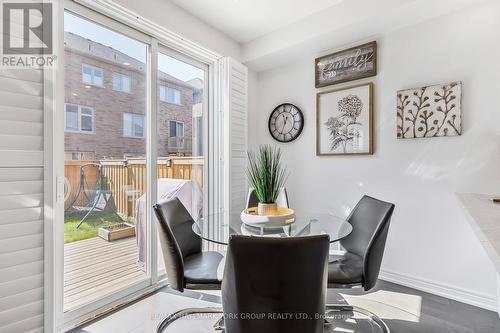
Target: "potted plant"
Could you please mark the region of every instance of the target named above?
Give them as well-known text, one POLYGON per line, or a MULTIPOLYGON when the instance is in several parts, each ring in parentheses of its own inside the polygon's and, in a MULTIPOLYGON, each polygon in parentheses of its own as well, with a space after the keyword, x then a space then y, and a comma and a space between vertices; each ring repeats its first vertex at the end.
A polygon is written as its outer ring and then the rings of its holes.
POLYGON ((276 200, 279 194, 281 189, 284 185, 287 177, 287 172, 281 163, 281 149, 267 145, 261 145, 257 155, 255 152, 249 151, 247 155, 248 159, 247 175, 250 185, 254 188, 256 196, 258 200, 258 215, 273 215, 277 210, 276 200))

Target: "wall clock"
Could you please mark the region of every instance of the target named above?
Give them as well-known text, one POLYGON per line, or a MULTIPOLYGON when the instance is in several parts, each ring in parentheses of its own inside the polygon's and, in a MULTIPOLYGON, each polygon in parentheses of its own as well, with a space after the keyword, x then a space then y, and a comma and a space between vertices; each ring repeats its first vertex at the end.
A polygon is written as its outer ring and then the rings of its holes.
POLYGON ((268 123, 269 132, 274 139, 280 142, 290 142, 296 139, 300 135, 304 125, 304 118, 300 109, 294 105, 287 102, 276 107, 271 114, 268 123))

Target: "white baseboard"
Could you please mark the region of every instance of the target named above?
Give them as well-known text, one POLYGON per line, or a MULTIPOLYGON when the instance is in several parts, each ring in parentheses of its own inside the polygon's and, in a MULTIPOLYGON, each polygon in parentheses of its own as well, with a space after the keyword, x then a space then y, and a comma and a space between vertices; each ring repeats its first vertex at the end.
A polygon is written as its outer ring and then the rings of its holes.
POLYGON ((490 295, 469 290, 450 285, 443 284, 443 283, 420 278, 413 277, 389 270, 382 269, 378 277, 382 280, 405 286, 436 295, 455 300, 464 303, 496 312, 498 312, 496 295, 490 295))

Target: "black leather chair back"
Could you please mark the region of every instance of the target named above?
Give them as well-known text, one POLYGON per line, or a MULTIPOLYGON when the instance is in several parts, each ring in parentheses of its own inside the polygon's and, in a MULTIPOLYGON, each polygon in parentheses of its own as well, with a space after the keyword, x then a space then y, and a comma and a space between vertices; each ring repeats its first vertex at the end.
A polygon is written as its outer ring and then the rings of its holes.
POLYGON ((329 247, 329 237, 326 235, 296 238, 267 238, 240 236, 231 236, 226 258, 222 289, 222 300, 225 317, 226 333, 274 333, 278 332, 297 333, 318 333, 323 331, 325 303, 327 283, 327 263, 329 247), (278 317, 286 314, 292 314, 291 318, 278 317), (306 313, 308 318, 302 318, 306 313))
POLYGON ((374 287, 378 277, 382 260, 391 217, 394 209, 394 204, 382 201, 365 195, 358 203, 347 219, 353 227, 352 233, 348 236, 340 241, 341 245, 349 252, 359 255, 363 258, 363 285, 365 290, 369 290, 374 287))
POLYGON ((184 273, 184 265, 183 258, 193 254, 200 253, 202 249, 202 242, 200 237, 193 232, 192 228, 193 220, 189 213, 179 199, 176 197, 167 201, 154 205, 155 214, 159 223, 159 236, 166 269, 170 285, 172 288, 182 292, 185 286, 184 273))

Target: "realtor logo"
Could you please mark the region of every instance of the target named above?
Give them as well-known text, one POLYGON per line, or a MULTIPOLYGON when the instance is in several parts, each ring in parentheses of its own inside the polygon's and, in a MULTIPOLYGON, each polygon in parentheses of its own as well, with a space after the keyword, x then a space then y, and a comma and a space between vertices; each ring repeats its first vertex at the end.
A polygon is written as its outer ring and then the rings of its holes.
POLYGON ((52 3, 28 3, 4 2, 2 7, 3 13, 3 54, 52 54, 52 3))
POLYGON ((43 3, 39 1, 28 2, 25 0, 23 2, 7 1, 0 0, 2 12, 1 14, 2 20, 1 29, 2 52, 0 64, 0 68, 38 68, 53 67, 56 57, 53 53, 53 22, 52 3, 44 1, 43 3))

